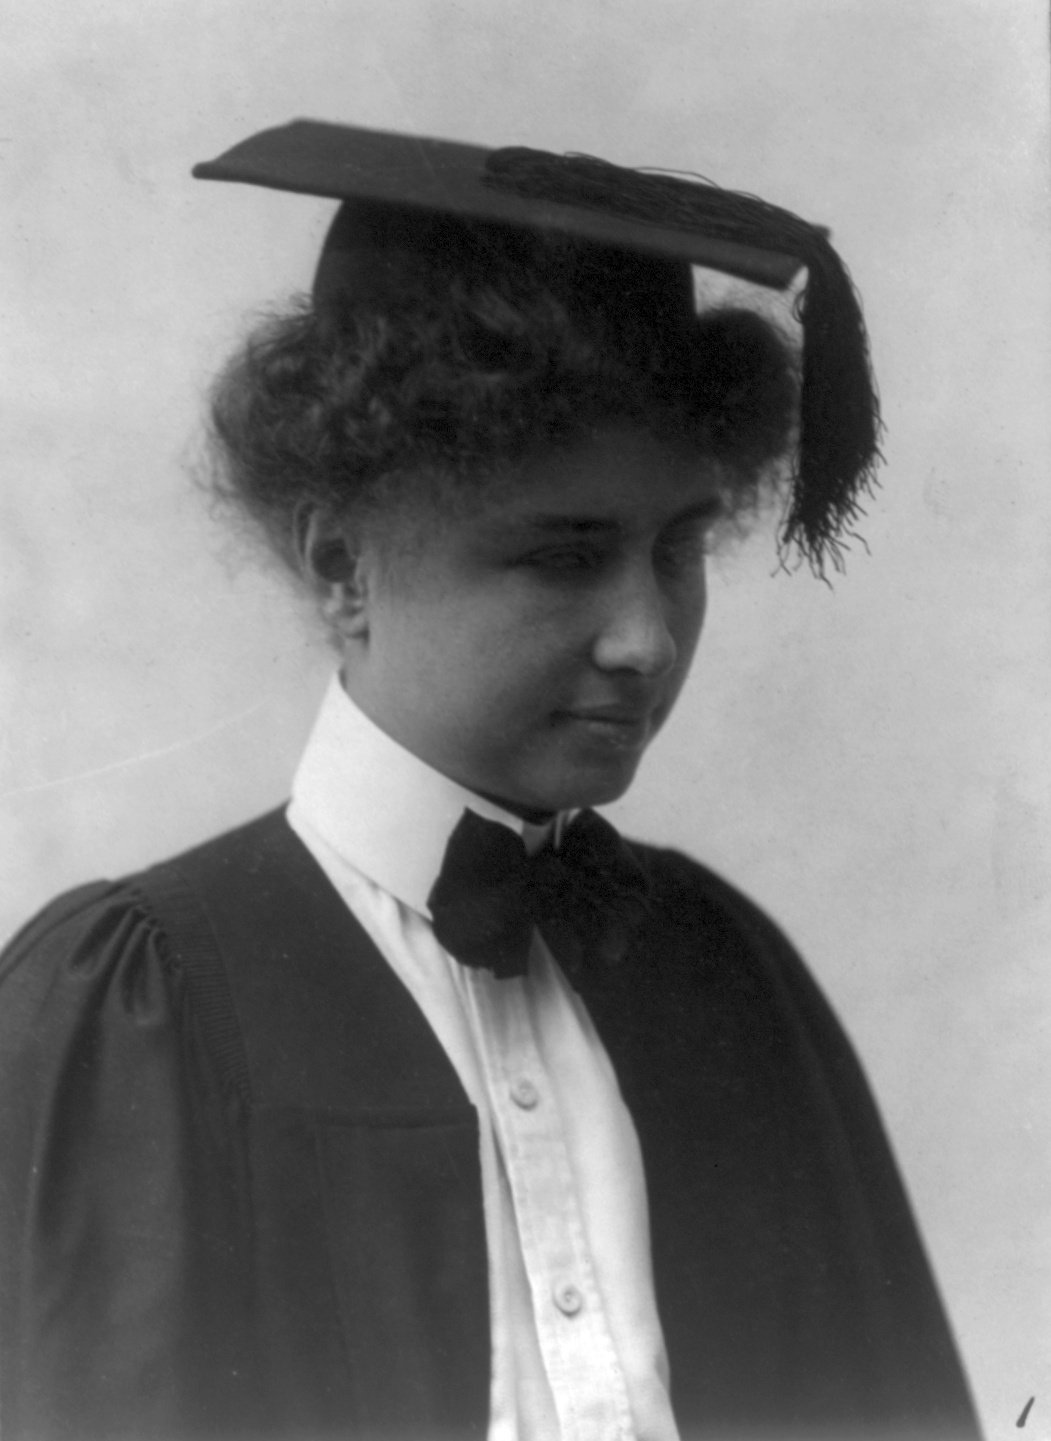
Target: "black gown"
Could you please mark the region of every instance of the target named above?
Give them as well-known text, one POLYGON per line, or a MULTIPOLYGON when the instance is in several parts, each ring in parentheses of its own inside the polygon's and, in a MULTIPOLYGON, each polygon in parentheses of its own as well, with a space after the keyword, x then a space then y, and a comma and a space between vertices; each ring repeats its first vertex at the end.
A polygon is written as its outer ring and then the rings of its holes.
MULTIPOLYGON (((476 1115, 427 1021, 278 812, 139 876, 80 888, 54 902, 13 941, 0 965, 0 1417, 4 1441, 188 1441, 212 1436, 297 1440, 485 1437, 490 1367, 487 1272, 476 1115)), ((849 1045, 798 957, 767 917, 720 879, 676 853, 635 846, 658 901, 626 962, 590 973, 580 987, 638 1129, 648 1186, 656 1293, 671 1364, 673 1406, 683 1437, 974 1438, 978 1429, 945 1317, 875 1108, 849 1045)))

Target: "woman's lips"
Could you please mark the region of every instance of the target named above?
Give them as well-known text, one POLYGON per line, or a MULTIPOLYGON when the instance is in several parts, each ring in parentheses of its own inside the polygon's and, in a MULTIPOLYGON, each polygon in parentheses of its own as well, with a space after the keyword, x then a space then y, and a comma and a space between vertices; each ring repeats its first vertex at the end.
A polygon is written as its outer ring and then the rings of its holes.
POLYGON ((627 749, 637 748, 644 745, 650 734, 651 722, 651 710, 638 711, 620 707, 596 707, 565 711, 566 718, 596 739, 627 749))

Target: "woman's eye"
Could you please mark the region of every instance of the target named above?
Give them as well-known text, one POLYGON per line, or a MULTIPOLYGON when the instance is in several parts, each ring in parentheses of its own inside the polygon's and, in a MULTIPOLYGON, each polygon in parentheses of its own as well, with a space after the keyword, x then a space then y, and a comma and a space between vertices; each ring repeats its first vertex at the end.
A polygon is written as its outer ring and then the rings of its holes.
POLYGON ((668 537, 658 542, 654 552, 655 563, 662 571, 680 572, 692 569, 702 564, 708 552, 710 537, 710 528, 706 527, 702 529, 693 530, 687 534, 668 537))
POLYGON ((601 552, 593 548, 575 546, 549 548, 528 554, 518 563, 529 568, 557 573, 562 572, 582 572, 594 570, 601 565, 603 557, 601 552))

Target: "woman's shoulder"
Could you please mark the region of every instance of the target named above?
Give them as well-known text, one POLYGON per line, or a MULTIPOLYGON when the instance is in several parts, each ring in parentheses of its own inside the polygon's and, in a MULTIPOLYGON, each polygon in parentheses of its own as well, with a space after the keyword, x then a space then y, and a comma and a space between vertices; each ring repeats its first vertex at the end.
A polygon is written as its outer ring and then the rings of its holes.
POLYGON ((745 1009, 753 1018, 761 1010, 779 1025, 803 1033, 824 1052, 852 1065, 852 1049, 834 1012, 805 960, 779 924, 752 898, 717 872, 675 849, 631 844, 647 872, 653 889, 648 951, 659 958, 672 989, 679 995, 701 995, 706 1003, 718 995, 723 1005, 745 1009))
POLYGON ((0 955, 0 1072, 4 1093, 26 1113, 33 1098, 59 1097, 122 1057, 178 1049, 183 992, 179 977, 171 973, 166 936, 141 891, 129 880, 82 885, 50 902, 15 935, 0 955))
POLYGON ((735 937, 748 947, 798 961, 797 953, 781 928, 760 905, 737 886, 711 868, 676 849, 631 841, 631 848, 647 873, 651 889, 653 911, 666 929, 694 939, 699 931, 720 935, 726 943, 735 937))
MULTIPOLYGON (((158 922, 133 878, 116 881, 98 881, 78 886, 54 898, 17 931, 0 953, 0 986, 9 998, 12 987, 38 981, 42 987, 51 987, 63 978, 88 989, 105 974, 136 959, 161 958, 163 942, 158 922)), ((12 1004, 5 998, 5 1010, 12 1004)))
POLYGON ((217 897, 258 928, 259 899, 284 885, 283 874, 308 867, 309 858, 279 809, 122 879, 83 884, 53 899, 22 927, 0 952, 0 1068, 71 1047, 98 1051, 119 1037, 135 1044, 158 1043, 162 1031, 177 1032, 190 1009, 209 1035, 230 1008, 216 1000, 218 965, 208 902, 217 897))
POLYGON ((283 823, 283 811, 274 811, 195 845, 156 864, 116 880, 100 880, 78 885, 48 902, 0 948, 0 986, 9 986, 15 978, 29 970, 65 971, 83 981, 136 960, 164 962, 167 938, 162 898, 173 877, 213 871, 227 879, 232 869, 255 870, 262 854, 273 848, 275 837, 289 829, 283 823))
POLYGON ((260 828, 257 821, 195 847, 160 864, 115 880, 101 880, 79 885, 53 899, 21 927, 0 951, 0 1042, 14 1032, 23 1036, 39 1029, 43 1015, 106 1004, 134 1021, 137 1011, 156 1006, 160 988, 178 991, 161 897, 163 877, 178 872, 190 859, 214 854, 225 857, 238 849, 238 838, 260 828))

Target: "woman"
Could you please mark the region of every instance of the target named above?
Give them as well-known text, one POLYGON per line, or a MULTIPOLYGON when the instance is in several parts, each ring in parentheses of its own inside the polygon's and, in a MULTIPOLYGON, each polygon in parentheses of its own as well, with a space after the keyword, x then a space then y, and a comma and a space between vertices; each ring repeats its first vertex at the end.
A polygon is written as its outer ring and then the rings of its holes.
POLYGON ((223 496, 246 512, 317 597, 341 657, 287 808, 134 878, 84 888, 55 902, 13 942, 2 970, 3 1129, 1 1398, 9 1435, 647 1437, 742 1434, 975 1435, 975 1423, 949 1332, 879 1122, 849 1046, 789 943, 747 899, 686 857, 625 842, 590 809, 620 796, 677 699, 703 625, 705 551, 770 494, 787 499, 783 541, 822 568, 875 461, 878 424, 858 303, 824 232, 757 200, 577 158, 495 152, 301 122, 252 139, 196 173, 342 197, 309 300, 253 334, 218 383, 212 409, 223 496), (698 306, 691 265, 704 263, 783 289, 806 266, 801 359, 769 323, 748 312, 698 306))

